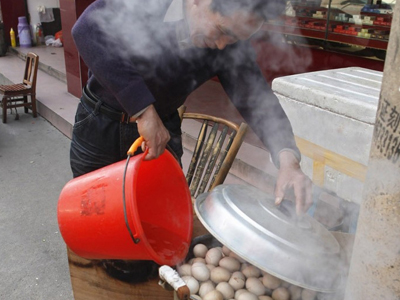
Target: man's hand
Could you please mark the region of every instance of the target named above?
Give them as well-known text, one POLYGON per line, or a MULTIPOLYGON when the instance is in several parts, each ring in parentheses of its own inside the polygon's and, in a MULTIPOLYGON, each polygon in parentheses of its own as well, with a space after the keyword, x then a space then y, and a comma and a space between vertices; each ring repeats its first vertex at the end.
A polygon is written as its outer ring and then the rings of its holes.
POLYGON ((145 148, 148 148, 148 153, 145 158, 145 160, 149 160, 157 158, 164 152, 166 145, 170 139, 170 135, 168 131, 163 124, 156 111, 153 105, 151 105, 136 119, 139 134, 144 138, 145 144, 145 148))
POLYGON ((279 205, 283 199, 286 193, 291 189, 293 190, 295 197, 296 207, 296 211, 297 215, 304 214, 312 204, 312 182, 302 171, 300 167, 299 163, 294 155, 289 151, 282 151, 279 157, 280 163, 280 167, 276 184, 275 193, 276 199, 275 204, 279 205))

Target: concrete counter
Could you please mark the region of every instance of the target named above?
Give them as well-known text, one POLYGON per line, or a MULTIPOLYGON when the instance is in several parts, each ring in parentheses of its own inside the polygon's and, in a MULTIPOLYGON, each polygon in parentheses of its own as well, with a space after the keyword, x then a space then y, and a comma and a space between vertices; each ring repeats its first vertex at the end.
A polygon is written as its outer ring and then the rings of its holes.
POLYGON ((277 95, 292 124, 297 143, 302 153, 302 168, 315 184, 335 193, 343 199, 360 204, 362 197, 362 193, 368 162, 383 73, 363 68, 353 67, 347 68, 314 72, 283 77, 275 79, 272 84, 272 88, 277 95))

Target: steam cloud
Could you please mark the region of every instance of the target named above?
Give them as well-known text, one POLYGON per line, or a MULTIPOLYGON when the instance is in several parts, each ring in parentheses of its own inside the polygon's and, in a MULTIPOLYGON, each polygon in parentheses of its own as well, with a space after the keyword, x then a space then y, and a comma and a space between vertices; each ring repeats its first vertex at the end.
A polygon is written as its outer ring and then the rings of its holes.
MULTIPOLYGON (((112 41, 113 47, 107 51, 119 51, 122 56, 129 57, 133 52, 137 55, 149 58, 157 56, 161 54, 171 45, 170 40, 176 38, 175 33, 164 37, 165 31, 160 31, 160 22, 155 22, 156 19, 161 20, 165 17, 163 15, 155 16, 151 12, 158 11, 160 6, 168 7, 171 1, 148 1, 144 4, 142 1, 120 0, 115 0, 112 5, 107 5, 106 9, 97 11, 93 16, 96 22, 105 35, 112 41)), ((268 35, 269 44, 275 45, 273 49, 261 42, 255 45, 259 58, 258 62, 262 70, 270 70, 273 72, 278 72, 283 69, 289 74, 300 73, 305 72, 312 62, 310 50, 306 47, 298 48, 293 47, 294 41, 288 42, 284 36, 278 33, 269 34, 262 31, 255 35, 255 39, 262 38, 268 35)), ((295 43, 305 45, 308 43, 304 38, 298 37, 295 43)), ((242 59, 239 55, 231 58, 236 61, 242 59)), ((168 27, 168 22, 164 24, 168 27)))
POLYGON ((163 4, 165 7, 165 1, 149 1, 145 3, 140 1, 120 0, 115 0, 111 6, 108 2, 105 9, 96 11, 92 16, 104 34, 112 41, 113 47, 108 51, 120 51, 120 54, 128 57, 133 53, 138 53, 145 57, 152 57, 158 54, 162 53, 162 51, 169 42, 168 40, 170 37, 161 36, 158 23, 152 22, 149 16, 153 10, 158 11, 157 7, 163 4))

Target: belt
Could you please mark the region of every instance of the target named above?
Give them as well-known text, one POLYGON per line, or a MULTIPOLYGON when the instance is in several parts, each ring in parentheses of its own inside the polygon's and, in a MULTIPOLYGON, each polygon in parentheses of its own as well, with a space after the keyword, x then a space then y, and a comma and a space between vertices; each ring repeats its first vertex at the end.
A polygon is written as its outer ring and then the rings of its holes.
MULTIPOLYGON (((107 116, 113 120, 118 121, 122 123, 129 123, 129 117, 127 113, 118 111, 114 109, 106 107, 104 103, 102 103, 99 108, 99 112, 107 116)), ((87 105, 94 109, 99 101, 101 101, 88 90, 86 86, 85 86, 82 93, 81 101, 85 103, 87 105)))

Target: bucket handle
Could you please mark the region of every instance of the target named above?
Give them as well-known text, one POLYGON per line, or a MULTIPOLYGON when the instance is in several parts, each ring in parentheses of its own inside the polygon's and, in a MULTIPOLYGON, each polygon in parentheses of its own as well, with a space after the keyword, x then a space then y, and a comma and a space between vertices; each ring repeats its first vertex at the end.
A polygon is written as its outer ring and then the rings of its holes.
POLYGON ((141 145, 143 143, 144 139, 141 135, 138 139, 136 139, 129 149, 127 153, 128 157, 131 156, 135 155, 134 154, 141 145))
MULTIPOLYGON (((130 157, 134 155, 134 154, 141 145, 143 143, 144 139, 141 135, 138 139, 136 139, 129 149, 127 153, 128 156, 127 159, 124 171, 123 180, 122 182, 123 186, 122 185, 123 193, 123 206, 125 223, 129 232, 131 238, 135 244, 137 244, 141 241, 138 237, 133 234, 128 222, 126 205, 125 188, 126 174, 129 162, 130 157)), ((148 151, 146 150, 145 154, 148 151)))

